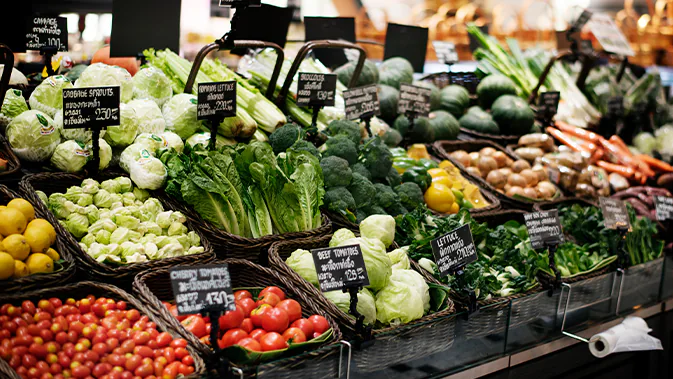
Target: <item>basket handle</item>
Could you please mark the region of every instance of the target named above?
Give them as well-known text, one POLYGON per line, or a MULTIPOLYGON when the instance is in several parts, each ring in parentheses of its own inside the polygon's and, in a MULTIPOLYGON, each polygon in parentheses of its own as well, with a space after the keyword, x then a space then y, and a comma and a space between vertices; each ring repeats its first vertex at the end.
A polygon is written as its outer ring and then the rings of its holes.
POLYGON ((284 109, 285 100, 288 94, 295 75, 298 71, 301 63, 305 59, 309 52, 317 48, 344 49, 355 49, 359 51, 359 58, 348 86, 350 88, 354 87, 358 80, 366 59, 366 53, 363 48, 351 42, 339 40, 313 40, 305 43, 298 52, 287 75, 284 83, 276 99, 276 104, 279 108, 284 109))
POLYGON ((4 98, 7 90, 8 90, 14 62, 14 57, 13 53, 9 47, 3 44, 0 44, 0 59, 4 65, 4 69, 2 75, 0 79, 0 105, 4 102, 4 98))

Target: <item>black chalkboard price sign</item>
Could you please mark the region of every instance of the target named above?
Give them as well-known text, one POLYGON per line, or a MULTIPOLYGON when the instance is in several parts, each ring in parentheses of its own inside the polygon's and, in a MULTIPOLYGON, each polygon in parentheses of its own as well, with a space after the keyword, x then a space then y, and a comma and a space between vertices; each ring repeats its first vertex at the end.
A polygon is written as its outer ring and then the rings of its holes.
POLYGON ((656 213, 656 217, 658 221, 666 221, 673 220, 673 198, 665 196, 654 196, 654 200, 656 213))
POLYGON ((557 245, 563 242, 564 239, 557 208, 553 210, 538 212, 528 213, 524 215, 525 222, 533 249, 542 249, 550 245, 557 245))
POLYGON ((231 280, 227 264, 220 264, 216 265, 207 265, 176 267, 169 270, 171 283, 177 307, 178 313, 181 316, 201 313, 201 311, 208 309, 212 311, 232 311, 236 309, 235 301, 232 289, 231 280))
POLYGON ((630 221, 627 209, 624 201, 610 198, 600 197, 600 205, 604 219, 605 227, 609 229, 631 229, 630 221))
POLYGON ((321 291, 326 292, 345 289, 351 287, 365 287, 369 285, 369 280, 361 250, 360 245, 349 245, 330 248, 315 249, 311 251, 318 276, 321 291))
POLYGON ((335 105, 335 100, 337 77, 335 74, 314 73, 305 73, 301 72, 299 75, 297 93, 297 105, 301 106, 322 107, 335 105))
POLYGON ((560 92, 554 91, 550 92, 544 92, 540 94, 538 109, 538 113, 546 120, 551 120, 556 114, 558 109, 558 105, 560 100, 560 92))
POLYGON ((197 119, 202 120, 207 119, 232 117, 236 116, 236 91, 237 81, 221 82, 198 83, 198 94, 197 119))
POLYGON ((261 5, 261 0, 219 0, 219 6, 222 7, 236 7, 241 6, 256 7, 260 7, 261 5))
POLYGON ((624 116, 624 110, 623 97, 616 96, 618 97, 613 97, 608 100, 608 116, 614 118, 619 118, 624 116))
POLYGON ((120 86, 108 86, 106 87, 92 87, 63 89, 63 128, 68 129, 82 128, 89 129, 103 129, 107 127, 120 124, 120 86))
POLYGON ((378 97, 377 86, 376 84, 350 89, 343 92, 343 95, 345 103, 345 112, 347 120, 354 120, 369 116, 369 117, 380 114, 380 105, 378 97))
POLYGON ((477 252, 473 240, 469 225, 464 225, 440 237, 431 241, 431 245, 437 265, 442 276, 449 275, 458 268, 466 265, 477 260, 477 252))
POLYGON ((68 51, 68 40, 67 19, 64 17, 41 17, 36 15, 29 19, 26 36, 26 50, 38 50, 49 47, 59 51, 68 51))
POLYGON ((420 117, 426 117, 430 114, 431 89, 405 84, 401 84, 398 105, 398 113, 405 114, 411 112, 420 117))

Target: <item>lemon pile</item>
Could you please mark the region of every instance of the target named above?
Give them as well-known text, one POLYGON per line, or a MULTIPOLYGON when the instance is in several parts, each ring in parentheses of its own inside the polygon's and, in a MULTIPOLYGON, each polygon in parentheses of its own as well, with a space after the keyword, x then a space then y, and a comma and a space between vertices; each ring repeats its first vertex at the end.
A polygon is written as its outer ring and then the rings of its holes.
POLYGON ((5 206, 0 206, 0 280, 6 280, 10 278, 17 278, 40 273, 51 273, 54 269, 54 261, 61 259, 58 252, 51 247, 56 241, 56 232, 52 225, 44 219, 36 219, 33 206, 26 199, 17 198, 12 200, 5 206))

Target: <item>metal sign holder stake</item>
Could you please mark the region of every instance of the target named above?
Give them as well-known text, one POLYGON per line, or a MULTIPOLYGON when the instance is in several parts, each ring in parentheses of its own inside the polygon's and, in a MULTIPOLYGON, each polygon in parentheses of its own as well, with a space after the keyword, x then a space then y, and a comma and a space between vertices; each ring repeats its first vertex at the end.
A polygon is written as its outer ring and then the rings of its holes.
POLYGON ((4 98, 9 87, 14 61, 14 57, 13 53, 9 47, 3 44, 0 44, 0 60, 4 64, 4 68, 2 75, 0 79, 0 106, 4 102, 4 98))

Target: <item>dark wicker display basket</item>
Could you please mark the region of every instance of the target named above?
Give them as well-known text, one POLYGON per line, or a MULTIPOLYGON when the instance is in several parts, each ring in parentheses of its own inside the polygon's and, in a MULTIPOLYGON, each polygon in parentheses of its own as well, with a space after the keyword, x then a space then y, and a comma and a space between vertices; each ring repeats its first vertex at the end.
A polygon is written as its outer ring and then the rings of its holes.
MULTIPOLYGON (((242 259, 225 259, 225 260, 210 262, 213 264, 224 263, 228 264, 229 271, 233 288, 248 288, 276 286, 285 291, 289 298, 298 301, 302 308, 302 317, 308 317, 313 314, 317 314, 325 316, 333 330, 333 336, 331 341, 326 341, 325 345, 341 340, 341 333, 338 325, 328 312, 323 310, 309 294, 298 288, 287 278, 272 270, 242 259)), ((179 322, 162 303, 162 301, 173 301, 174 297, 168 269, 159 269, 142 273, 135 278, 133 286, 134 292, 146 305, 147 309, 187 340, 194 346, 203 357, 210 357, 213 353, 212 349, 183 327, 179 322)), ((323 372, 320 374, 331 377, 336 376, 336 373, 323 372)), ((309 353, 307 359, 320 359, 320 355, 313 356, 309 353)))
POLYGON ((13 151, 11 147, 5 137, 0 135, 0 158, 1 158, 7 161, 7 170, 0 172, 0 177, 8 176, 15 173, 20 170, 21 166, 20 161, 13 151))
MULTIPOLYGON (((81 282, 73 284, 48 288, 17 294, 11 294, 3 293, 0 297, 0 305, 9 302, 18 305, 25 300, 32 300, 35 304, 41 299, 55 297, 63 300, 67 298, 73 298, 78 299, 83 298, 89 295, 108 297, 127 302, 127 308, 138 309, 140 313, 148 316, 151 322, 155 322, 159 331, 165 331, 171 334, 175 338, 181 338, 180 334, 175 331, 171 326, 166 324, 147 310, 145 306, 135 298, 126 292, 114 286, 106 284, 91 282, 81 282)), ((203 361, 194 347, 188 344, 187 348, 194 361, 195 369, 194 373, 185 377, 185 379, 194 379, 201 378, 205 372, 205 366, 203 361)), ((4 360, 0 359, 0 377, 4 379, 22 379, 4 360)))
POLYGON ((318 228, 307 231, 292 233, 270 235, 257 238, 248 238, 228 233, 207 221, 202 219, 193 209, 189 208, 169 195, 165 195, 164 200, 169 203, 171 208, 178 210, 185 214, 209 240, 213 246, 219 259, 233 258, 246 259, 266 266, 267 250, 274 242, 286 240, 306 238, 316 238, 331 233, 332 229, 332 222, 327 216, 323 214, 322 219, 322 225, 318 228))
MULTIPOLYGON (((34 206, 36 218, 40 218, 48 220, 54 227, 57 233, 55 244, 53 246, 60 256, 62 261, 60 270, 52 273, 31 275, 25 277, 0 281, 0 290, 1 294, 32 290, 35 288, 46 288, 67 282, 75 275, 75 262, 72 255, 67 247, 67 241, 65 236, 59 232, 58 225, 53 223, 49 218, 49 214, 40 206, 41 202, 38 198, 37 203, 31 198, 24 198, 34 206)), ((0 204, 4 205, 14 198, 22 197, 4 185, 0 185, 0 204)))
MULTIPOLYGON (((168 258, 146 262, 115 266, 98 262, 83 250, 73 235, 59 223, 55 215, 48 210, 46 205, 40 200, 36 192, 38 190, 45 192, 48 196, 53 193, 58 192, 65 193, 70 186, 80 185, 85 177, 73 174, 59 173, 43 173, 26 176, 19 184, 24 194, 30 198, 32 203, 38 203, 40 209, 60 234, 64 235, 67 242, 67 246, 80 264, 80 269, 84 270, 86 275, 93 279, 109 282, 121 287, 130 287, 134 277, 140 272, 178 265, 193 263, 206 263, 214 258, 214 253, 209 241, 199 230, 193 221, 188 219, 185 225, 192 231, 196 232, 200 237, 204 252, 197 254, 168 258)), ((165 202, 160 195, 159 199, 163 204, 164 208, 170 210, 177 210, 171 207, 171 203, 165 202)), ((98 178, 104 181, 121 175, 105 174, 98 178)))
MULTIPOLYGON (((354 358, 360 371, 368 372, 380 370, 391 366, 447 350, 453 345, 455 330, 455 309, 451 301, 447 309, 428 315, 404 325, 374 329, 373 333, 375 340, 373 345, 357 353, 354 358)), ((317 301, 344 329, 344 333, 350 336, 355 334, 355 320, 330 301, 314 286, 304 279, 290 268, 284 261, 297 249, 313 249, 327 247, 332 235, 328 235, 321 238, 286 241, 273 244, 269 251, 269 260, 273 268, 285 275, 298 289, 317 301)), ((424 270, 411 260, 412 268, 422 274, 424 270)), ((442 285, 433 278, 425 278, 429 283, 442 285)))
MULTIPOLYGON (((472 140, 470 141, 438 141, 433 144, 433 148, 436 154, 443 158, 449 160, 460 169, 462 174, 467 178, 485 188, 501 200, 501 207, 504 208, 507 204, 520 209, 531 210, 538 201, 533 201, 520 198, 516 198, 508 196, 499 192, 483 178, 475 176, 466 171, 465 167, 449 155, 454 151, 463 150, 469 153, 478 151, 486 147, 491 147, 506 154, 510 158, 514 160, 518 159, 516 156, 509 153, 501 146, 490 141, 482 140, 472 140)), ((562 195, 561 191, 557 188, 557 198, 562 195)))

